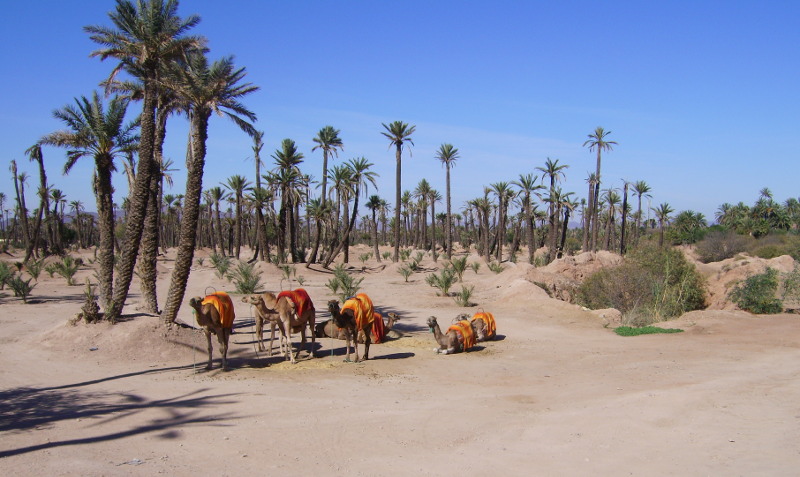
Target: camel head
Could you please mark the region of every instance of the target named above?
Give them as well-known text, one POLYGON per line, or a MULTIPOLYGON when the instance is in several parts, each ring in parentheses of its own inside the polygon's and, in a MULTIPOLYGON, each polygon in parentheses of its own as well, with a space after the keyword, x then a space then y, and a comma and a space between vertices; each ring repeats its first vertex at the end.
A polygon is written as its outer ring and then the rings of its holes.
POLYGON ((199 310, 202 304, 203 299, 200 297, 191 297, 189 301, 189 305, 197 311, 199 312, 199 310))
POLYGON ((430 331, 433 332, 438 326, 437 318, 434 316, 430 316, 427 321, 427 325, 428 325, 430 331))
POLYGON ((246 295, 242 297, 242 302, 245 303, 253 305, 257 305, 259 303, 260 299, 260 295, 254 294, 250 294, 252 295, 246 295))
POLYGON ((389 329, 391 329, 396 322, 399 318, 399 317, 396 313, 392 312, 388 312, 387 314, 388 318, 388 324, 385 326, 389 329))
POLYGON ((331 313, 333 315, 338 315, 340 312, 339 304, 338 300, 330 300, 328 303, 328 309, 331 313))

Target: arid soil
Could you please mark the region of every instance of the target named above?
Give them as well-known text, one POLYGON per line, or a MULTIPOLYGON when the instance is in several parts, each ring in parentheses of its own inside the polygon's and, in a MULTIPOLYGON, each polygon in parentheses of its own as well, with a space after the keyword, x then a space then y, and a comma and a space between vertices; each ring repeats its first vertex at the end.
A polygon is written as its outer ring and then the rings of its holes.
MULTIPOLYGON (((467 269, 463 283, 474 286, 473 307, 464 309, 426 284, 424 275, 444 266, 426 257, 423 271, 404 280, 396 263, 352 260, 351 267, 380 313, 397 312, 402 337, 371 347, 369 362, 344 363, 344 340, 317 339, 314 360, 303 353, 297 365, 255 350, 252 309, 233 293, 237 317, 229 354, 230 371, 222 371, 215 339, 214 370, 205 372, 205 338, 196 329, 163 326, 158 318, 139 311, 138 283, 133 285, 121 324, 68 324, 83 304, 83 285, 67 286, 63 278, 42 273, 27 305, 5 288, 0 293, 0 474, 5 475, 274 475, 388 476, 423 475, 797 475, 800 464, 800 316, 789 314, 756 317, 724 302, 724 287, 731 287, 726 275, 753 265, 734 263, 700 266, 710 283, 714 310, 692 312, 660 326, 682 328, 685 332, 624 338, 613 333, 610 313, 591 312, 548 296, 531 278, 536 272, 529 265, 505 263, 506 270, 496 275, 483 263, 477 273, 467 269), (499 337, 458 355, 435 355, 435 342, 424 322, 433 314, 444 328, 459 313, 474 313, 480 308, 495 314, 499 337)), ((326 320, 330 272, 298 265, 297 271, 317 308, 317 321, 326 320)), ((186 299, 218 290, 233 291, 233 284, 217 278, 207 259, 192 272, 186 299)), ((273 265, 261 264, 266 289, 276 291, 299 285, 281 280, 282 273, 273 265)), ((574 270, 592 257, 576 257, 574 266, 551 264, 547 270, 573 281, 582 277, 574 270)), ((160 260, 159 298, 163 304, 173 263, 171 255, 160 260)), ((192 311, 186 303, 178 314, 181 322, 194 325, 192 311)), ((76 284, 95 274, 87 265, 77 274, 76 284)))

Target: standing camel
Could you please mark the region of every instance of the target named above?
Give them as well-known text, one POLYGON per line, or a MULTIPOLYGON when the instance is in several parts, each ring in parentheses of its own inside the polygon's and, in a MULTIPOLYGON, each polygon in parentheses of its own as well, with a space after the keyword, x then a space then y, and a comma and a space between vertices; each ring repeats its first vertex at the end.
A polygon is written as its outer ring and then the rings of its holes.
POLYGON ((350 348, 352 340, 355 350, 355 362, 359 362, 358 341, 357 336, 359 332, 364 332, 365 340, 364 339, 365 350, 362 360, 368 360, 369 349, 371 341, 371 334, 368 330, 372 327, 375 318, 374 308, 371 300, 365 293, 359 293, 353 298, 348 299, 342 306, 340 311, 338 300, 332 300, 328 302, 328 307, 336 327, 344 329, 346 340, 346 357, 345 362, 350 362, 350 348))
POLYGON ((284 355, 284 344, 283 337, 286 333, 278 312, 268 309, 265 304, 264 300, 260 294, 244 295, 242 302, 254 305, 255 333, 259 351, 265 351, 265 347, 263 343, 263 326, 266 322, 270 324, 270 345, 268 351, 268 356, 272 356, 274 338, 276 326, 280 329, 281 336, 280 345, 280 352, 284 355))
POLYGON ((207 339, 208 359, 207 370, 212 369, 212 351, 211 334, 215 334, 220 344, 222 357, 222 368, 227 371, 227 358, 228 344, 235 316, 234 305, 226 292, 217 292, 204 298, 194 297, 190 299, 189 304, 194 310, 197 323, 201 326, 207 339))
MULTIPOLYGON (((393 312, 387 313, 388 320, 385 323, 382 316, 376 312, 374 314, 374 321, 371 330, 371 341, 374 345, 386 341, 387 337, 392 338, 400 337, 400 333, 392 329, 398 318, 397 314, 393 312)), ((346 340, 346 333, 344 329, 337 327, 332 319, 319 323, 315 326, 315 336, 321 338, 328 337, 342 340, 346 340)), ((365 333, 360 331, 357 338, 359 343, 365 343, 365 333)))
POLYGON ((452 354, 464 351, 475 345, 475 337, 469 321, 465 320, 458 321, 449 327, 446 333, 442 333, 435 316, 430 316, 427 321, 430 330, 434 335, 435 340, 440 346, 434 349, 435 353, 446 354, 452 354))
POLYGON ((280 327, 287 345, 286 352, 291 362, 295 363, 300 351, 306 344, 306 326, 308 326, 312 341, 309 352, 312 359, 314 357, 315 335, 314 337, 315 316, 316 312, 313 303, 305 289, 299 288, 294 290, 280 292, 277 297, 273 293, 265 292, 260 296, 268 310, 278 313, 281 322, 280 327), (301 332, 302 342, 295 353, 293 354, 291 336, 292 332, 301 332))

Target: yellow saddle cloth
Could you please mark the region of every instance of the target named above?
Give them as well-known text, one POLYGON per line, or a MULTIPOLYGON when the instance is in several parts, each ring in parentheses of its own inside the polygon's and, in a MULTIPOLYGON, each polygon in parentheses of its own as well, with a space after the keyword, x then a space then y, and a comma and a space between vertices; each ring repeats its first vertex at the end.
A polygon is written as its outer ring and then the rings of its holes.
POLYGON ((460 338, 464 351, 465 351, 475 345, 476 340, 471 326, 469 321, 465 320, 461 320, 454 324, 449 327, 447 331, 456 331, 460 338))
POLYGON ((213 294, 206 296, 202 302, 202 304, 210 304, 215 307, 219 314, 220 315, 223 328, 232 328, 235 317, 235 312, 232 300, 226 292, 216 292, 213 294))
POLYGON ((359 293, 354 297, 347 300, 342 307, 342 311, 348 309, 352 310, 355 318, 357 330, 363 330, 365 325, 373 323, 375 318, 374 307, 370 298, 365 293, 359 293))
POLYGON ((496 323, 494 318, 492 314, 488 312, 482 311, 477 313, 472 317, 470 321, 474 321, 478 319, 482 319, 486 325, 486 334, 487 338, 493 338, 496 334, 496 323))

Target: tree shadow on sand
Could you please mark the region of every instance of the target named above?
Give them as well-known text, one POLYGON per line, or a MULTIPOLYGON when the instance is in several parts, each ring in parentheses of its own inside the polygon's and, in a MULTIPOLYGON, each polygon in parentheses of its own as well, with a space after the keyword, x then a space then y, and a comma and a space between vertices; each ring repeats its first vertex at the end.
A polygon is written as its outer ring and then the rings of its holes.
POLYGON ((0 458, 22 454, 56 447, 88 444, 118 439, 140 434, 165 431, 158 435, 161 439, 173 439, 178 436, 177 429, 183 426, 201 424, 224 426, 224 421, 240 417, 229 413, 205 414, 204 409, 215 409, 234 402, 231 398, 236 394, 204 395, 209 389, 203 389, 166 399, 154 400, 132 393, 95 392, 73 389, 86 383, 50 388, 32 388, 24 387, 0 391, 0 432, 48 429, 61 420, 92 419, 91 428, 132 416, 147 410, 162 409, 167 417, 151 419, 146 423, 116 432, 75 439, 55 441, 13 449, 0 450, 0 458))

